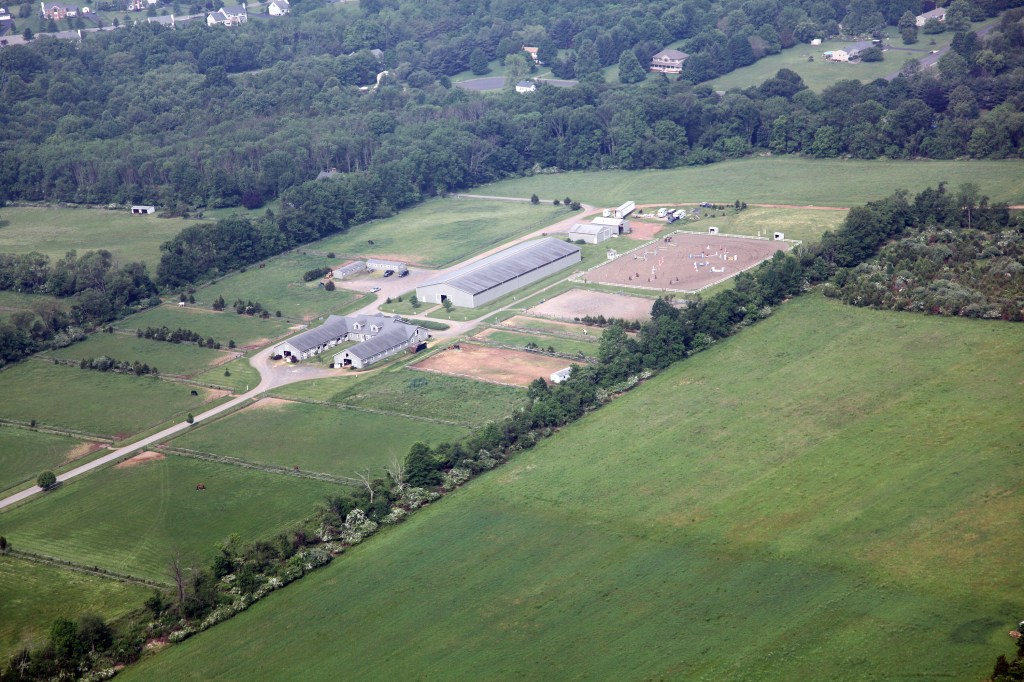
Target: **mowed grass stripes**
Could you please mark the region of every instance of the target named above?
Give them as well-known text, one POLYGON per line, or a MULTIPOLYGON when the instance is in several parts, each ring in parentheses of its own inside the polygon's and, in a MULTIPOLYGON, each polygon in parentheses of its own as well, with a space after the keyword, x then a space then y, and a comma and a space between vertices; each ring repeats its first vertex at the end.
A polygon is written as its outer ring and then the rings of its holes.
POLYGON ((1024 510, 1021 417, 1024 412, 1024 326, 853 309, 813 295, 787 303, 775 316, 675 367, 458 492, 223 625, 150 659, 128 673, 128 679, 329 679, 341 674, 357 679, 535 679, 874 680, 906 677, 980 679, 1012 644, 1006 634, 1024 608, 1018 569, 1024 558, 1018 523, 1024 510))

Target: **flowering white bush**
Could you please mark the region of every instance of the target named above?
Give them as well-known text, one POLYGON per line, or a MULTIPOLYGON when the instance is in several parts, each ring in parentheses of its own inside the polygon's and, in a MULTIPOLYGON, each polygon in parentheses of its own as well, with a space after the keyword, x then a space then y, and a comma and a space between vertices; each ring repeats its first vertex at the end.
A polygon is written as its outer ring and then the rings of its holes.
POLYGON ((335 529, 325 523, 322 523, 316 532, 316 536, 323 542, 329 542, 335 539, 335 529))
POLYGON ((118 673, 114 668, 106 668, 104 669, 98 670, 87 674, 79 679, 83 682, 99 682, 111 679, 118 673))
POLYGON ((438 499, 439 494, 432 491, 428 491, 423 488, 415 487, 408 487, 403 493, 401 502, 410 509, 416 509, 429 502, 438 499))
POLYGON ((451 489, 459 486, 469 480, 471 476, 470 472, 466 469, 455 467, 443 475, 443 484, 445 488, 451 489))
POLYGON ((406 510, 400 507, 393 507, 390 511, 382 520, 382 524, 387 525, 394 525, 401 522, 406 517, 408 513, 406 510))
POLYGON ((168 642, 177 643, 183 641, 197 632, 193 627, 189 626, 173 632, 168 637, 168 642))
POLYGON ((341 531, 341 540, 350 545, 357 544, 365 538, 373 534, 377 528, 377 524, 371 520, 367 519, 364 511, 360 509, 353 509, 347 516, 343 527, 341 531))

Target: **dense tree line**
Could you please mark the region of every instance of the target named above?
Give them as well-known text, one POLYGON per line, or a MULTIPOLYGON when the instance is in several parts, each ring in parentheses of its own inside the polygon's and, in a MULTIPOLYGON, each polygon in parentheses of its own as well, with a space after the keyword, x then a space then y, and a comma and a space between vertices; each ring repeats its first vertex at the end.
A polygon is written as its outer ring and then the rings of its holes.
POLYGON ((44 347, 64 347, 84 337, 83 330, 159 303, 156 286, 148 275, 145 264, 137 262, 118 267, 109 251, 88 251, 79 257, 73 250, 52 265, 48 256, 35 252, 24 254, 0 254, 0 290, 40 294, 66 299, 68 304, 44 296, 33 302, 32 309, 13 312, 6 321, 0 321, 0 366, 20 359, 44 347))
POLYGON ((1024 320, 1024 231, 1018 219, 1012 226, 1006 205, 992 205, 970 184, 953 193, 940 184, 939 189, 929 189, 917 196, 913 206, 915 217, 913 225, 905 230, 900 238, 885 245, 876 257, 849 270, 840 270, 824 290, 826 295, 837 297, 849 304, 887 309, 1019 321, 1024 320))
MULTIPOLYGON (((155 201, 176 214, 201 206, 259 205, 294 188, 299 202, 326 190, 302 184, 331 166, 341 171, 340 205, 330 210, 347 216, 335 229, 399 209, 427 196, 541 168, 665 167, 708 162, 760 150, 830 157, 1003 157, 1020 155, 1024 43, 1020 9, 1006 12, 997 30, 983 40, 962 32, 936 71, 908 72, 892 81, 843 82, 816 95, 795 74, 785 71, 758 87, 719 96, 697 82, 733 65, 729 52, 760 51, 831 23, 874 25, 879 15, 889 24, 922 7, 918 1, 793 2, 606 4, 594 1, 566 7, 558 3, 520 7, 507 19, 502 8, 474 3, 382 4, 380 8, 317 8, 317 0, 305 0, 304 11, 282 22, 253 22, 228 32, 195 25, 172 30, 150 24, 93 36, 81 44, 52 40, 0 50, 0 190, 10 198, 83 202, 155 201), (643 65, 653 50, 681 37, 692 55, 682 81, 657 77, 635 85, 609 85, 587 76, 579 88, 542 87, 533 96, 477 95, 452 87, 446 76, 463 69, 474 48, 488 58, 518 51, 523 44, 539 43, 551 59, 598 62, 581 70, 590 76, 631 50, 643 65), (365 48, 384 49, 383 65, 365 48), (385 65, 389 72, 375 88, 376 75, 385 65)), ((281 247, 260 221, 237 225, 234 236, 267 253, 281 247)), ((294 243, 323 232, 323 226, 279 217, 283 234, 294 243)), ((206 243, 194 253, 204 259, 215 258, 217 239, 197 227, 189 242, 206 243)), ((1004 1, 968 3, 969 14, 986 16, 1005 7, 1004 1)))
POLYGON ((97 371, 127 374, 133 374, 137 376, 151 375, 159 375, 158 367, 151 367, 146 363, 138 361, 120 361, 107 356, 101 356, 94 358, 84 358, 78 362, 79 368, 97 371))
MULTIPOLYGON (((166 326, 160 327, 150 327, 135 330, 137 337, 177 344, 182 343, 192 343, 212 349, 220 349, 221 344, 210 337, 204 337, 191 329, 179 328, 172 330, 166 326)), ((230 347, 234 346, 232 341, 230 347)))

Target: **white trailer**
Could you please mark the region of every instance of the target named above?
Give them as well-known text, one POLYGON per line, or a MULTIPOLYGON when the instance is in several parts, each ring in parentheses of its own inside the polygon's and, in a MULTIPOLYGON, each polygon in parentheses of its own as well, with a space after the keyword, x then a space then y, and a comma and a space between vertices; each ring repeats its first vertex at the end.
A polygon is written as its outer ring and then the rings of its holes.
POLYGON ((627 201, 614 210, 614 217, 625 218, 636 209, 636 205, 634 201, 627 201))

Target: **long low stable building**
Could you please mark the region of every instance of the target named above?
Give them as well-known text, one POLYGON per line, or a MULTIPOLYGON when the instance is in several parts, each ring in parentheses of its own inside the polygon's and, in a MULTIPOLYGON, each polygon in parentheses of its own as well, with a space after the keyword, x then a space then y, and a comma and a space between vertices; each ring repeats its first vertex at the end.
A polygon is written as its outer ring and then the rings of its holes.
POLYGON ((583 254, 578 246, 549 237, 519 244, 428 281, 416 288, 417 299, 424 302, 442 304, 449 299, 455 306, 469 308, 481 306, 502 296, 580 262, 583 254))
POLYGON ((330 316, 322 325, 301 333, 275 346, 273 354, 293 362, 307 359, 345 342, 355 341, 360 342, 334 355, 334 365, 338 367, 350 366, 361 368, 409 348, 416 348, 430 337, 428 330, 393 317, 378 315, 330 316))

